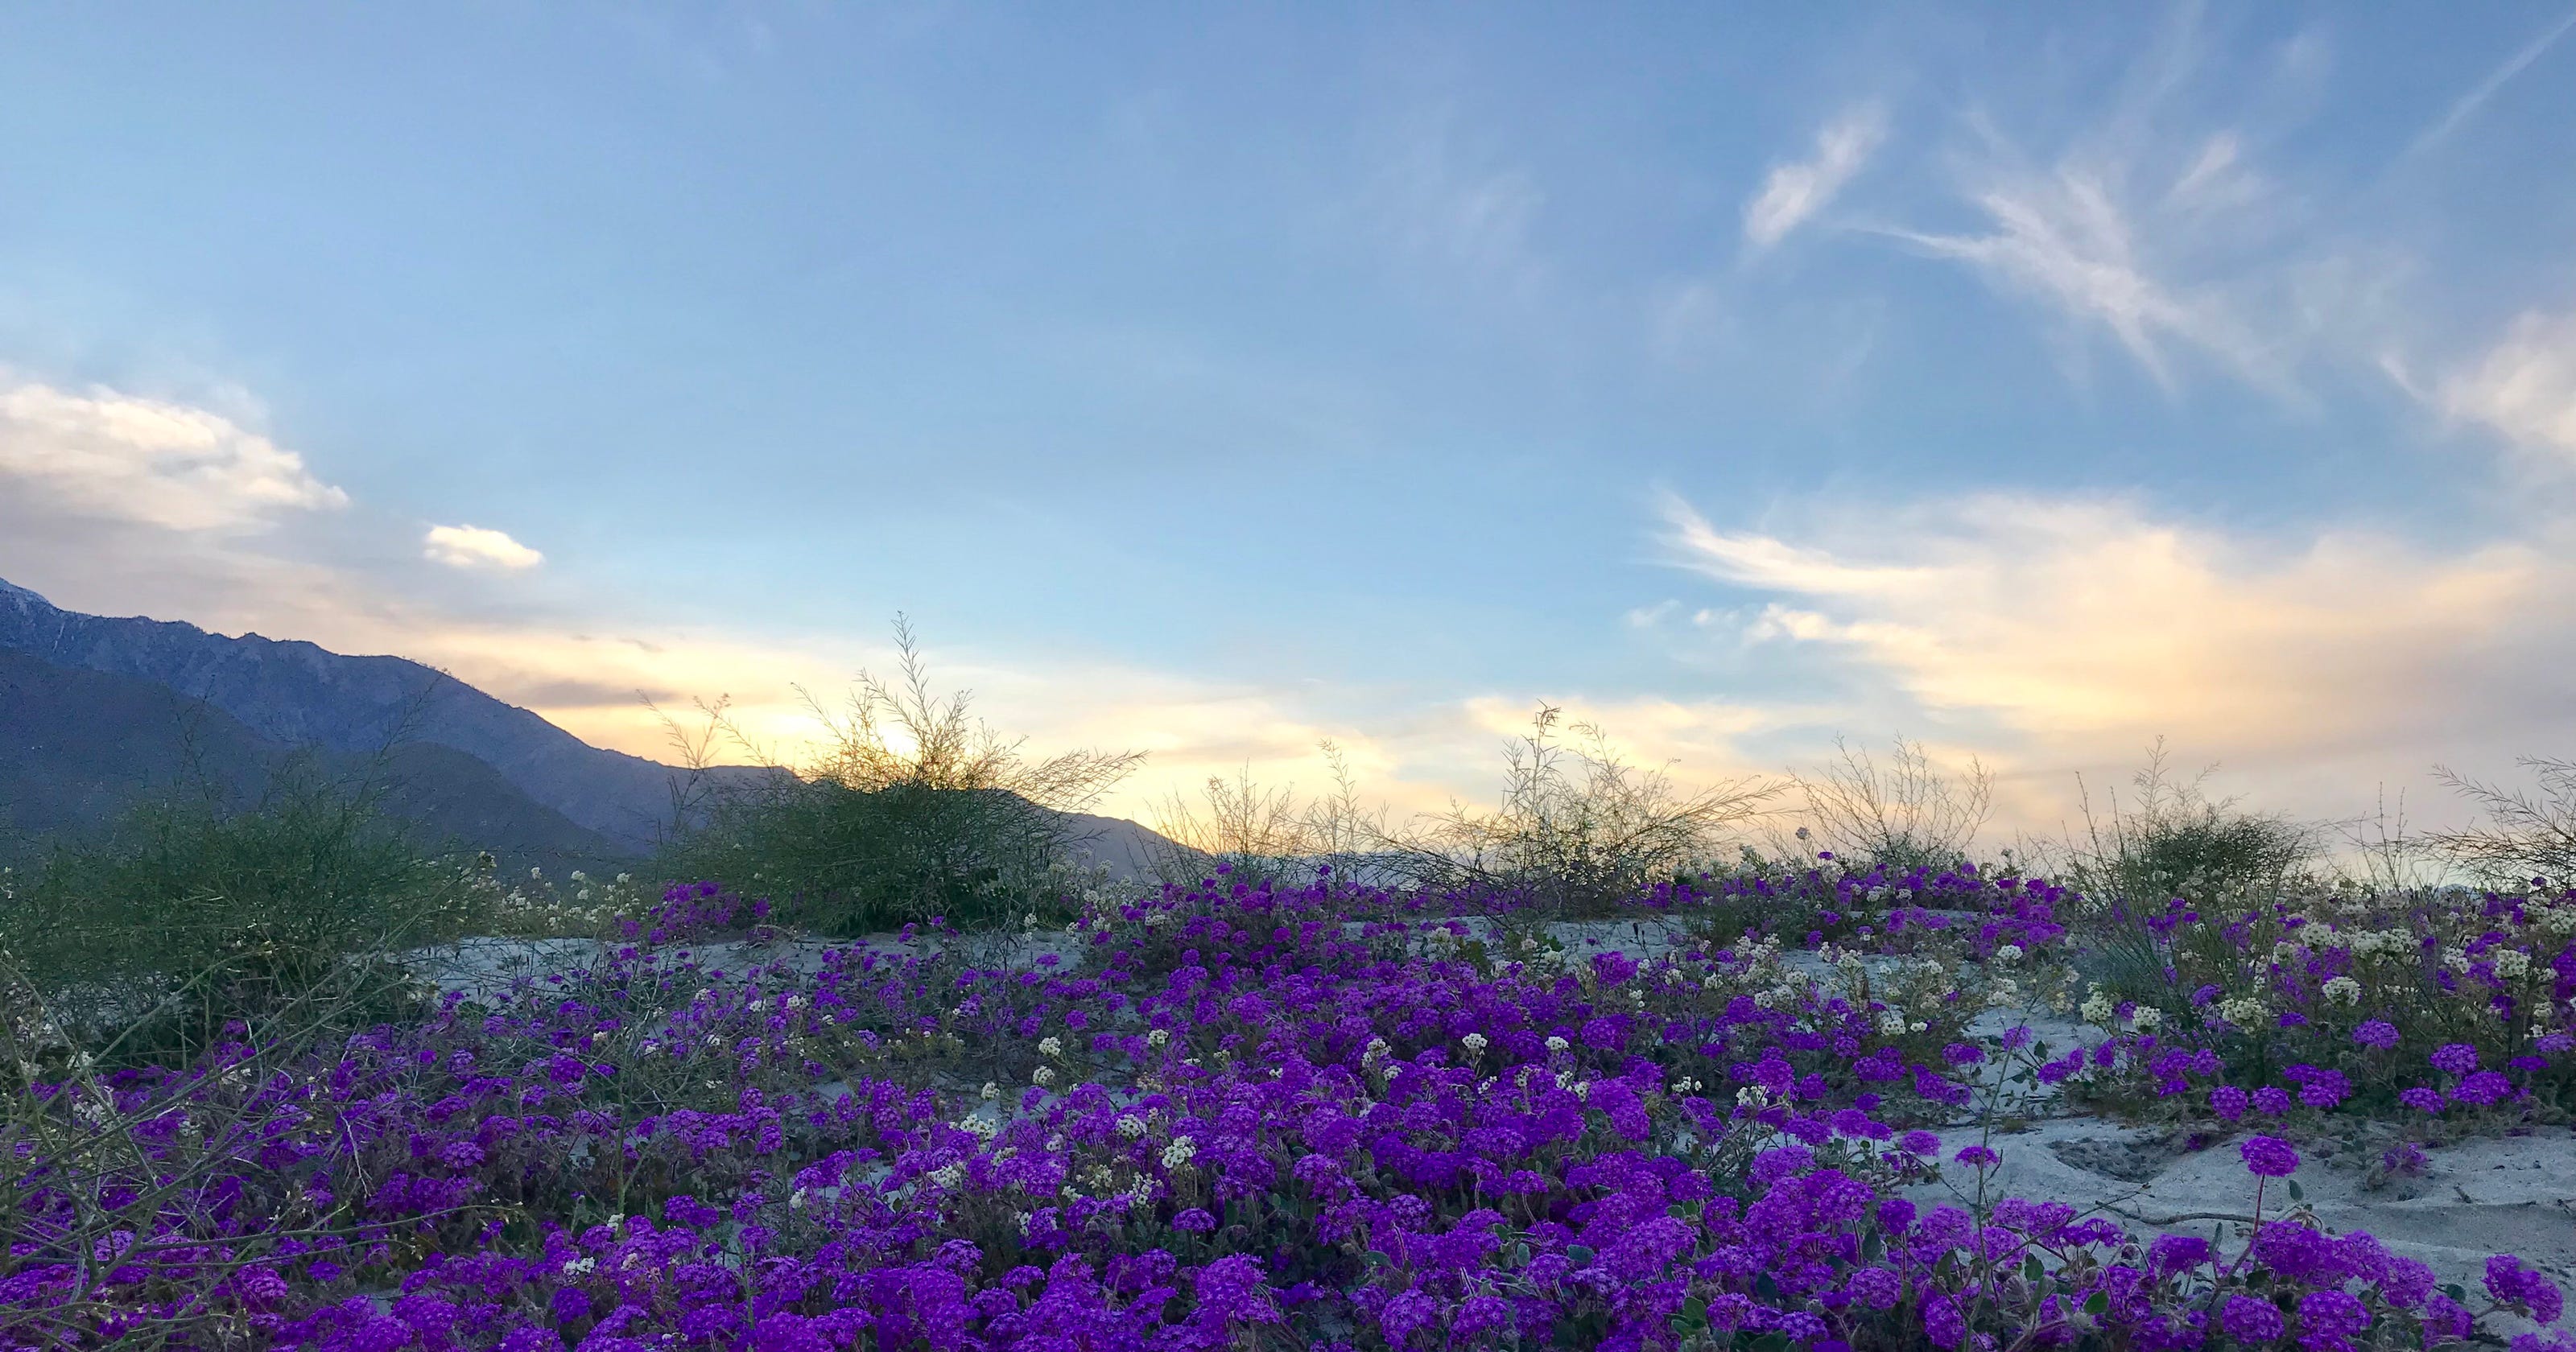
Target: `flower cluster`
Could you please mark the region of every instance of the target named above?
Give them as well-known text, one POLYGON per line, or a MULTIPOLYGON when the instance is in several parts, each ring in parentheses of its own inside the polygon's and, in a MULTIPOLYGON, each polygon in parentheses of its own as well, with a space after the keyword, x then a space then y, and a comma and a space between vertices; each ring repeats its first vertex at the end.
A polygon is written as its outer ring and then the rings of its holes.
MULTIPOLYGON (((2137 1235, 2071 1206, 1949 1191, 2001 1163, 1993 1145, 1941 1153, 1998 1061, 2038 1053, 2027 1028, 1980 1039, 1970 1026, 1996 1005, 1978 970, 2035 970, 2063 945, 2050 888, 1954 874, 1895 887, 1809 937, 1753 933, 1642 954, 1508 943, 1461 902, 1333 885, 1210 884, 1090 908, 1065 953, 1032 943, 980 964, 934 932, 852 947, 739 938, 738 905, 715 887, 678 889, 586 964, 322 1049, 237 1043, 184 1070, 67 1076, 31 1086, 9 1142, 12 1249, 0 1278, 0 1347, 82 1348, 126 1338, 319 1352, 964 1349, 1323 1347, 1811 1348, 2204 1347, 2292 1338, 2311 1352, 2463 1342, 2497 1311, 2553 1322, 2561 1297, 2544 1275, 2499 1256, 2475 1306, 2375 1240, 2263 1215, 2235 1242, 2137 1235)), ((2246 1141, 2249 1195, 2300 1165, 2287 1141, 2246 1141)))

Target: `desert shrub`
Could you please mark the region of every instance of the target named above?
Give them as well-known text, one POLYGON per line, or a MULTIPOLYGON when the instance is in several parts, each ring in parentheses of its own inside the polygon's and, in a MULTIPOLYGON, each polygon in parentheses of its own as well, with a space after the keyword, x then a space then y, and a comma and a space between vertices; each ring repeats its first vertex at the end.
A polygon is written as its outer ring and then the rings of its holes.
POLYGON ((1575 724, 1572 743, 1560 738, 1561 709, 1541 705, 1531 731, 1506 748, 1506 783, 1497 808, 1483 811, 1457 803, 1386 842, 1385 858, 1415 886, 1510 900, 1539 915, 1559 917, 1611 913, 1649 886, 1691 874, 1697 865, 1721 852, 1731 832, 1750 820, 1779 787, 1755 778, 1728 779, 1691 792, 1675 785, 1666 769, 1646 770, 1627 763, 1598 724, 1575 724))
POLYGON ((1974 760, 1955 778, 1934 765, 1922 745, 1898 736, 1886 765, 1838 738, 1836 762, 1791 777, 1803 803, 1795 845, 1774 840, 1773 854, 1802 861, 1817 850, 1851 864, 1876 865, 1894 874, 1945 869, 1966 860, 1990 810, 1991 775, 1974 760))
POLYGON ((462 933, 481 917, 497 893, 480 860, 462 861, 432 852, 383 807, 388 781, 381 773, 335 778, 300 756, 278 769, 257 798, 243 804, 185 788, 146 800, 99 836, 58 841, 25 880, 0 890, 0 941, 74 1046, 114 1049, 119 1057, 189 1057, 223 1040, 227 1023, 300 1018, 327 1007, 343 1019, 366 1019, 400 1005, 405 978, 388 959, 398 949, 462 933))
POLYGON ((2563 885, 2576 878, 2576 760, 2526 757, 2517 763, 2534 777, 2537 791, 2514 789, 2479 781, 2443 767, 2436 771, 2445 782, 2484 811, 2486 823, 2452 832, 2428 834, 2426 841, 2472 875, 2489 884, 2516 889, 2543 879, 2563 885))
POLYGON ((2130 778, 2132 791, 2126 803, 2114 789, 2097 812, 2088 788, 2081 791, 2086 832, 2080 840, 2070 836, 2051 852, 2056 873, 2088 901, 2083 918, 2090 964, 2097 978, 2123 998, 2151 999, 2168 983, 2169 951, 2178 943, 2210 964, 2224 964, 2230 953, 2220 937, 2228 922, 2258 915, 2294 888, 2306 884, 2319 855, 2314 831, 2283 815, 2243 810, 2234 799, 2211 799, 2204 788, 2213 766, 2185 779, 2173 771, 2161 740, 2149 749, 2147 763, 2130 778), (2214 923, 2169 934, 2154 931, 2176 899, 2214 923))
POLYGON ((1384 808, 1364 808, 1348 760, 1335 743, 1327 739, 1318 746, 1333 784, 1329 791, 1301 800, 1293 785, 1265 787, 1254 782, 1247 767, 1230 780, 1211 775, 1194 798, 1174 790, 1155 808, 1153 828, 1165 843, 1147 863, 1160 882, 1187 889, 1222 872, 1237 883, 1302 881, 1320 865, 1345 879, 1368 871, 1389 840, 1384 808))
POLYGON ((827 934, 853 935, 941 917, 964 927, 997 923, 1036 908, 1053 910, 1079 881, 1071 853, 1084 831, 1071 819, 1141 762, 1141 754, 1075 751, 1035 760, 968 712, 969 694, 934 695, 913 630, 898 618, 899 671, 892 681, 862 672, 839 711, 806 696, 820 733, 820 753, 792 768, 769 757, 747 737, 736 740, 775 771, 711 784, 661 861, 667 876, 724 876, 777 899, 784 915, 827 934))

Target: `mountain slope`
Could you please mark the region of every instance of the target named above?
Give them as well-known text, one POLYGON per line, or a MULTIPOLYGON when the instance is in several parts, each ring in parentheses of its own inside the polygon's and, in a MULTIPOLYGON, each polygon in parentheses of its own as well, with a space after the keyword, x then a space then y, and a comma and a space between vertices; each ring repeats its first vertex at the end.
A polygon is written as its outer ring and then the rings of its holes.
POLYGON ((670 812, 674 768, 587 744, 528 710, 512 706, 418 663, 391 656, 344 656, 305 642, 216 635, 179 622, 99 617, 61 610, 30 591, 0 581, 0 645, 58 666, 149 680, 226 713, 267 741, 347 752, 372 751, 396 739, 449 747, 483 762, 519 791, 577 824, 639 849, 670 812))
MULTIPOLYGON (((0 651, 0 852, 24 852, 36 837, 101 829, 148 794, 205 792, 231 804, 254 801, 297 751, 259 734, 228 714, 141 678, 61 667, 20 652, 0 651)), ((386 785, 386 810, 409 823, 429 842, 489 850, 509 866, 561 868, 609 862, 630 853, 621 842, 580 826, 517 790, 489 766, 451 747, 408 743, 393 749, 380 764, 367 753, 323 752, 318 770, 343 783, 373 776, 386 785)))

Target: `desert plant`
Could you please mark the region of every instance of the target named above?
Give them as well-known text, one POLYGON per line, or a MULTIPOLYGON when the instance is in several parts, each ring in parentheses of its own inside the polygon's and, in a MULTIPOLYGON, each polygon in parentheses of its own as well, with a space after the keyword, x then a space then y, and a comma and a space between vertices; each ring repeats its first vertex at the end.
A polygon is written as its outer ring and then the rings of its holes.
POLYGON ((1231 780, 1209 776, 1195 799, 1174 790, 1157 806, 1153 826, 1169 847, 1158 847, 1148 866, 1161 881, 1184 889, 1213 875, 1220 865, 1235 882, 1279 881, 1310 874, 1320 864, 1345 879, 1366 871, 1388 842, 1385 808, 1363 806, 1347 756, 1328 738, 1318 745, 1333 782, 1330 792, 1301 800, 1293 786, 1265 787, 1254 783, 1247 765, 1231 780))
POLYGON ((1820 848, 1850 863, 1870 862, 1896 875, 1918 868, 1941 869, 1965 858, 1990 811, 1991 774, 1973 758, 1964 773, 1954 778, 1934 765, 1921 743, 1898 736, 1889 762, 1883 766, 1868 753, 1837 737, 1837 761, 1807 773, 1793 773, 1791 781, 1804 800, 1802 844, 1793 850, 1775 844, 1775 854, 1800 856, 1820 848))
POLYGON ((1557 916, 1603 911, 1618 906, 1658 881, 1670 881, 1719 851, 1729 831, 1751 818, 1779 787, 1751 776, 1724 780, 1691 792, 1674 785, 1667 769, 1644 770, 1627 763, 1598 724, 1574 724, 1572 744, 1559 739, 1560 708, 1542 704, 1529 732, 1506 748, 1506 784, 1498 807, 1486 812, 1456 802, 1389 842, 1388 857, 1408 870, 1415 886, 1498 894, 1557 916))
POLYGON ((2576 760, 2526 757, 2516 762, 2536 780, 2536 792, 2512 789, 2476 780, 2444 767, 2437 767, 2438 777, 2481 809, 2487 818, 2486 824, 2446 833, 2428 833, 2426 842, 2484 881, 2519 887, 2541 877, 2562 884, 2576 876, 2576 760))
MULTIPOLYGON (((2125 997, 2156 998, 2166 989, 2167 946, 2151 929, 2179 900, 2212 924, 2189 930, 2179 942, 2211 944, 2229 921, 2263 909, 2302 881, 2319 857, 2314 831, 2285 815, 2244 810, 2233 798, 2211 799, 2204 788, 2214 765, 2185 778, 2174 770, 2161 738, 2148 749, 2146 764, 2132 775, 2128 803, 2113 789, 2097 812, 2090 790, 2077 778, 2086 831, 2080 842, 2070 834, 2055 854, 2055 871, 2087 899, 2092 962, 2104 984, 2125 997)), ((2214 965, 2228 956, 2214 950, 2199 956, 2214 965)))
POLYGON ((674 811, 680 833, 664 856, 667 874, 733 877, 781 902, 789 916, 828 934, 857 934, 941 916, 960 926, 983 924, 1049 904, 1084 829, 1068 815, 1085 809, 1141 762, 1142 754, 1079 750, 1035 760, 968 712, 970 693, 934 694, 913 628, 897 617, 898 672, 890 681, 862 671, 839 711, 799 689, 821 731, 819 755, 789 767, 739 731, 718 703, 708 716, 773 773, 706 784, 704 802, 674 811))
POLYGON ((404 977, 391 956, 400 949, 461 933, 498 893, 484 869, 431 852, 382 805, 391 785, 381 756, 353 778, 328 775, 317 758, 300 753, 276 769, 257 799, 238 804, 198 785, 144 800, 101 836, 58 841, 23 883, 0 890, 0 939, 78 1044, 104 1044, 126 1058, 190 1057, 221 1039, 227 1023, 265 1018, 278 1010, 326 1005, 380 1014, 403 999, 404 977))

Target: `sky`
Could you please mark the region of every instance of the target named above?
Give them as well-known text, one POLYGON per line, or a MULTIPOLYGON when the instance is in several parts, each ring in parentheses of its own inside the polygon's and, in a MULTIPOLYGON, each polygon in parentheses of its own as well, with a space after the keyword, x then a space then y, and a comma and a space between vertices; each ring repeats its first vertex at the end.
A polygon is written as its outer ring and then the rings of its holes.
POLYGON ((1568 6, 19 5, 0 10, 0 575, 71 607, 418 657, 608 746, 668 756, 652 711, 728 694, 754 738, 793 752, 799 685, 830 701, 911 616, 938 678, 1041 751, 1088 745, 1150 753, 1110 807, 1131 812, 1217 772, 1319 788, 1321 738, 1402 811, 1493 791, 1502 739, 1549 701, 1687 781, 1813 766, 1835 743, 1904 737, 1996 771, 2001 828, 2049 831, 2159 739, 2250 802, 2334 818, 2401 795, 2419 819, 2449 814, 2434 765, 2509 776, 2514 757, 2576 746, 2576 9, 2552 4, 1568 6))

